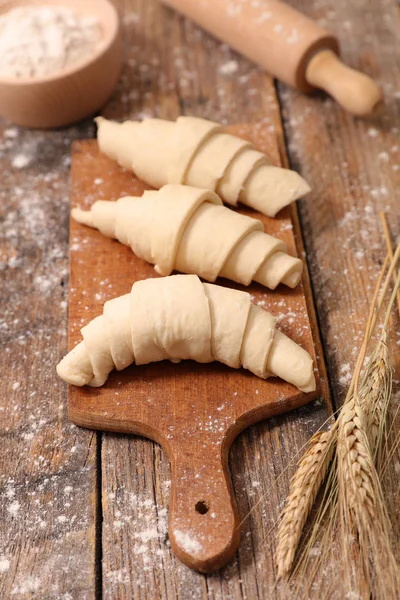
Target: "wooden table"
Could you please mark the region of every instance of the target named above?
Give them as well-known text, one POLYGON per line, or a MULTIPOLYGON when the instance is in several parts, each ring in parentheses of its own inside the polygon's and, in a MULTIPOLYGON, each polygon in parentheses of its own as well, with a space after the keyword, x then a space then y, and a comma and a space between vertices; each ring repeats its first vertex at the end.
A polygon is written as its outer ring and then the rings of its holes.
MULTIPOLYGON (((119 435, 99 434, 77 428, 66 420, 66 388, 53 369, 66 350, 68 271, 68 190, 71 141, 95 135, 91 120, 66 130, 53 132, 28 132, 1 121, 1 175, 0 336, 0 598, 79 599, 102 598, 212 600, 288 598, 284 589, 274 590, 274 537, 271 531, 284 501, 297 452, 333 410, 322 399, 298 411, 255 425, 239 437, 231 454, 231 467, 240 513, 252 512, 244 523, 242 543, 234 562, 221 572, 207 576, 192 572, 173 558, 166 535, 170 466, 161 448, 148 440, 119 435)), ((385 209, 393 237, 400 233, 400 160, 399 7, 395 0, 358 0, 350 3, 321 0, 290 2, 334 31, 341 41, 346 62, 369 73, 382 84, 386 99, 384 111, 371 121, 356 120, 323 95, 307 98, 274 82, 260 70, 153 0, 114 0, 123 16, 126 60, 119 86, 103 113, 107 118, 140 118, 148 114, 173 119, 183 112, 228 123, 261 120, 270 126, 283 160, 299 170, 311 184, 314 191, 298 206, 320 327, 334 407, 338 407, 343 399, 360 342, 375 281, 385 252, 377 213, 385 209)), ((339 580, 336 585, 337 599, 345 596, 339 580)))

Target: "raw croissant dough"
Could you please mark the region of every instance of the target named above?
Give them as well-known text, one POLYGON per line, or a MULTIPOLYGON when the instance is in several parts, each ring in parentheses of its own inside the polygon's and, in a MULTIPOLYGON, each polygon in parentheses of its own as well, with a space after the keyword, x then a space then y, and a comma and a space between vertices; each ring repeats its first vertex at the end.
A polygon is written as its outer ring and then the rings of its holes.
POLYGON ((303 178, 296 172, 271 165, 266 156, 257 150, 248 142, 236 136, 224 132, 221 126, 217 123, 198 118, 181 116, 174 122, 157 119, 148 119, 141 122, 127 121, 123 123, 111 122, 99 116, 96 120, 98 127, 98 141, 101 151, 127 169, 132 169, 138 177, 157 189, 168 183, 188 185, 210 190, 219 194, 225 203, 236 206, 240 201, 268 216, 272 217, 285 206, 309 192, 310 188, 303 178))
POLYGON ((134 362, 138 365, 169 359, 175 363, 183 359, 192 359, 203 364, 216 360, 235 368, 242 366, 262 378, 278 376, 306 392, 315 391, 315 383, 312 359, 307 352, 275 328, 275 317, 252 303, 248 293, 201 282, 196 275, 176 275, 164 278, 143 280, 134 283, 130 293, 106 302, 102 316, 97 317, 82 329, 83 340, 58 364, 57 371, 60 377, 71 384, 97 386, 103 385, 112 369, 121 370, 134 362))
POLYGON ((209 281, 215 281, 219 275, 248 286, 253 279, 272 290, 281 282, 293 288, 297 285, 301 277, 303 266, 302 261, 287 254, 285 243, 265 233, 261 221, 236 213, 223 206, 219 197, 214 193, 188 186, 176 185, 166 185, 158 191, 145 191, 142 197, 125 197, 116 202, 98 201, 93 204, 90 211, 84 211, 78 208, 72 210, 72 217, 79 222, 98 229, 105 235, 114 238, 131 247, 136 255, 155 265, 155 270, 162 275, 169 275, 173 270, 196 274, 209 281))

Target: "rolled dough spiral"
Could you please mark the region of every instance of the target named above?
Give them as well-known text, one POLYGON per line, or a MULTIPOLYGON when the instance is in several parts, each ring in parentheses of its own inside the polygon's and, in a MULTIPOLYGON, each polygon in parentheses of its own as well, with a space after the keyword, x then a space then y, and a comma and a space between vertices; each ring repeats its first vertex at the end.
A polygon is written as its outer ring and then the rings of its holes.
POLYGON ((202 188, 218 193, 225 203, 235 206, 240 202, 249 206, 272 218, 284 207, 309 192, 310 188, 304 179, 294 171, 273 166, 264 154, 258 151, 248 142, 238 137, 225 132, 218 123, 198 118, 182 116, 175 122, 158 119, 148 119, 141 122, 127 121, 123 123, 111 122, 99 116, 96 120, 98 127, 98 141, 101 151, 124 167, 133 170, 136 176, 157 189, 166 184, 183 184, 202 188))
POLYGON ((287 254, 285 243, 265 233, 261 221, 240 214, 225 208, 217 194, 193 187, 178 185, 166 185, 158 191, 147 191, 140 197, 123 197, 116 202, 106 201, 96 201, 88 212, 77 208, 72 210, 72 217, 79 222, 98 229, 105 235, 117 239, 124 244, 130 246, 136 255, 155 265, 155 270, 162 275, 170 275, 173 269, 184 273, 192 273, 212 282, 220 275, 247 286, 254 280, 273 290, 281 282, 292 288, 296 286, 301 278, 303 266, 302 261, 287 254))
POLYGON ((121 370, 133 363, 141 365, 166 359, 177 362, 183 359, 191 359, 201 363, 219 361, 234 368, 242 366, 261 378, 278 376, 305 392, 314 391, 315 385, 312 359, 307 352, 275 328, 276 320, 272 315, 252 303, 248 293, 201 282, 196 275, 176 275, 165 278, 149 279, 134 283, 130 293, 106 302, 102 315, 97 317, 81 330, 83 339, 57 366, 58 375, 67 382, 79 386, 88 385, 96 387, 104 384, 113 369, 121 370))

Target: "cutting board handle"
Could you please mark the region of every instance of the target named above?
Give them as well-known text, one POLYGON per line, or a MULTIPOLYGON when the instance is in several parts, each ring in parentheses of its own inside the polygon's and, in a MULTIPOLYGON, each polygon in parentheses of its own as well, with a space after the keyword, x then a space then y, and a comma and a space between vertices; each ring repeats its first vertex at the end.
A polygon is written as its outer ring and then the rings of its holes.
POLYGON ((214 445, 203 444, 200 436, 179 438, 179 446, 175 448, 171 457, 172 467, 172 483, 169 516, 169 537, 173 551, 184 564, 200 572, 213 572, 228 563, 238 548, 240 540, 240 524, 228 467, 228 455, 229 449, 222 441, 214 445))

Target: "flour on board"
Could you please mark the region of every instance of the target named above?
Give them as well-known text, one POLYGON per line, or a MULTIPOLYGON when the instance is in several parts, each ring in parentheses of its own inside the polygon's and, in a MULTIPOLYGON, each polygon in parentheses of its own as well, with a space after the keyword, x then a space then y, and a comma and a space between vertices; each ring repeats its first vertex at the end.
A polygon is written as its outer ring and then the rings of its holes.
POLYGON ((179 530, 175 530, 174 535, 177 542, 185 552, 189 553, 194 554, 201 552, 202 546, 196 539, 191 537, 188 533, 179 530))

